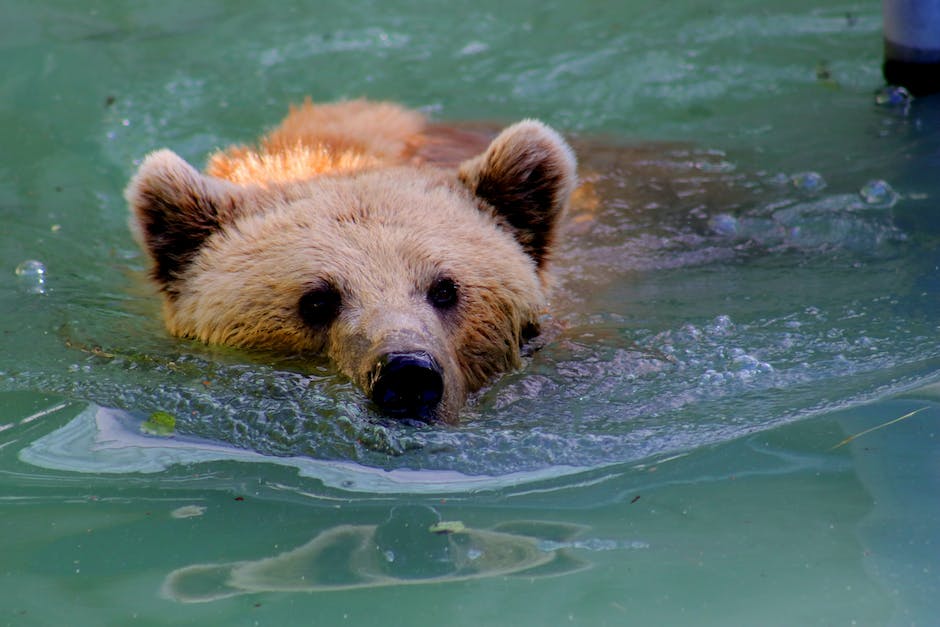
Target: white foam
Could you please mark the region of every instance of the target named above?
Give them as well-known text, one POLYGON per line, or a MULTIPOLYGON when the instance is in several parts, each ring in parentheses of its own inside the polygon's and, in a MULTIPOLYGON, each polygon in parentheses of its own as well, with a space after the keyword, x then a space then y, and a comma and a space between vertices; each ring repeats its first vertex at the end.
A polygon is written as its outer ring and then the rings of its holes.
POLYGON ((157 437, 145 435, 130 427, 138 422, 131 416, 119 410, 90 405, 66 425, 34 441, 18 453, 21 461, 43 468, 73 472, 103 474, 160 473, 175 465, 222 461, 264 463, 296 468, 300 475, 320 480, 325 486, 354 492, 405 493, 421 494, 463 492, 495 489, 564 476, 584 471, 588 467, 558 466, 532 471, 514 472, 501 475, 470 475, 455 471, 443 470, 380 469, 364 466, 351 462, 318 460, 300 456, 274 457, 247 450, 233 448, 208 441, 176 437, 157 437))

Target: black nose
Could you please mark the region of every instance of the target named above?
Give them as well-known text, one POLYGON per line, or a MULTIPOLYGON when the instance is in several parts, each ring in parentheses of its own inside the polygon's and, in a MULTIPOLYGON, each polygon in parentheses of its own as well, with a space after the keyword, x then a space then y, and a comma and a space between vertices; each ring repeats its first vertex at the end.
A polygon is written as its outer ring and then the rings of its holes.
POLYGON ((434 411, 442 399, 444 386, 442 369, 431 355, 423 351, 417 352, 389 353, 382 357, 373 372, 372 399, 384 413, 397 418, 414 418, 427 421, 434 417, 434 411))

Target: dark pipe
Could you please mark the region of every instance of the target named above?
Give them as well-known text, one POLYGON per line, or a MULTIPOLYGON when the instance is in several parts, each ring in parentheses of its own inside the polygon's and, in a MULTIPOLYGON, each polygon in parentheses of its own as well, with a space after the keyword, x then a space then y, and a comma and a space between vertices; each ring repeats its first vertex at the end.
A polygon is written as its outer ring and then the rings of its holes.
POLYGON ((883 75, 889 84, 902 86, 915 96, 922 96, 940 92, 940 0, 882 0, 884 27, 884 54, 883 75))

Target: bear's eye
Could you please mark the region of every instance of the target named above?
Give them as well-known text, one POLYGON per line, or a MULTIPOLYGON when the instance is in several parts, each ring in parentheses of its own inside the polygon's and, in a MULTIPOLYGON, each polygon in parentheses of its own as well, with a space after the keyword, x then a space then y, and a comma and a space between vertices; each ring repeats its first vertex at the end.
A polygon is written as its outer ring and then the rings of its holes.
POLYGON ((444 277, 436 280, 431 286, 428 292, 427 298, 431 305, 438 309, 448 309, 456 305, 458 298, 458 290, 456 284, 452 279, 444 277))
POLYGON ((299 299, 299 313, 304 322, 311 327, 319 328, 327 326, 336 316, 339 310, 341 302, 341 295, 335 287, 327 284, 312 288, 299 299))

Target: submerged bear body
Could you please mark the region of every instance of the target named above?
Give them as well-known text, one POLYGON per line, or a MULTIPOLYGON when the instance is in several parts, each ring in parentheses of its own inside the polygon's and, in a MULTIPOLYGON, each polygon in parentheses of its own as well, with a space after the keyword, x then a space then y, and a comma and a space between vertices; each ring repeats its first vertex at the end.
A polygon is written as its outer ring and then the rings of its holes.
POLYGON ((547 264, 555 243, 557 227, 575 183, 575 158, 560 135, 537 121, 525 121, 504 129, 480 154, 453 165, 449 162, 468 149, 460 134, 430 127, 419 114, 390 104, 355 101, 319 106, 308 103, 296 109, 255 147, 234 147, 211 157, 205 175, 166 149, 146 157, 126 192, 132 213, 132 229, 152 262, 151 276, 162 294, 165 323, 173 335, 233 346, 326 355, 368 394, 380 410, 391 416, 455 422, 467 396, 497 374, 520 365, 520 347, 537 328, 548 294, 547 264))

